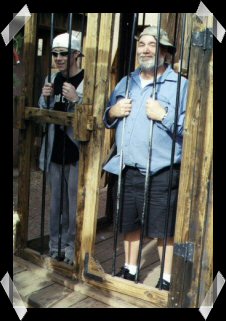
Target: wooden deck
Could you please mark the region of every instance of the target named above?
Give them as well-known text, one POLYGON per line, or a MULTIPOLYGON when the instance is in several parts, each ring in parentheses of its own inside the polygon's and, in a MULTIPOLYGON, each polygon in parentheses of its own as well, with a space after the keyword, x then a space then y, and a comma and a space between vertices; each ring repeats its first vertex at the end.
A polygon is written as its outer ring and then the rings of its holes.
POLYGON ((14 259, 14 274, 13 281, 24 303, 27 308, 151 308, 156 307, 145 301, 115 292, 111 292, 95 288, 84 283, 66 279, 55 273, 47 270, 15 256, 14 259))
MULTIPOLYGON (((42 308, 136 308, 140 307, 151 308, 155 306, 145 301, 122 294, 99 289, 81 282, 73 281, 53 272, 48 269, 41 268, 41 267, 15 256, 14 259, 14 282, 21 296, 27 307, 42 308)), ((159 276, 159 262, 155 240, 145 240, 143 250, 141 266, 140 282, 146 285, 155 286, 159 276)), ((108 226, 97 234, 96 241, 95 254, 94 258, 100 263, 105 272, 111 274, 112 262, 113 235, 112 230, 112 226, 108 226)), ((120 234, 118 240, 117 259, 116 264, 117 270, 123 265, 124 259, 123 242, 120 234)))
MULTIPOLYGON (((28 246, 31 250, 29 255, 24 257, 26 260, 16 257, 14 261, 14 281, 24 301, 30 307, 52 307, 109 308, 143 307, 147 308, 156 307, 145 301, 111 291, 101 290, 89 285, 82 283, 75 283, 69 278, 72 274, 72 268, 63 262, 56 262, 48 257, 48 222, 49 218, 46 214, 45 231, 45 246, 46 250, 44 255, 39 255, 39 248, 40 242, 39 235, 40 215, 39 206, 41 193, 39 193, 41 176, 40 172, 32 172, 31 194, 29 220, 29 238, 28 246), (56 271, 61 272, 61 270, 67 271, 68 279, 58 274, 52 272, 53 268, 57 266, 56 271)), ((155 240, 145 239, 143 247, 141 265, 140 282, 149 286, 155 286, 159 277, 160 271, 159 259, 155 240)), ((95 246, 94 258, 101 266, 104 271, 111 275, 113 247, 113 226, 106 226, 98 229, 95 246)), ((122 237, 119 233, 118 239, 116 267, 117 272, 124 263, 124 254, 122 237)), ((98 218, 104 218, 106 202, 106 189, 101 189, 98 218)), ((14 210, 16 210, 17 204, 17 176, 14 177, 14 210)))

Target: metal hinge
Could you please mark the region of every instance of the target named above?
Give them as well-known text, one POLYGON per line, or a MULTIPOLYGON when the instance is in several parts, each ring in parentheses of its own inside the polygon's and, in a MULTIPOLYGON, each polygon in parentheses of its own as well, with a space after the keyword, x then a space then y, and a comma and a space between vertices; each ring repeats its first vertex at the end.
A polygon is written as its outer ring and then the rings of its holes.
POLYGON ((181 244, 175 243, 174 246, 174 254, 176 254, 176 255, 184 258, 185 260, 186 261, 193 262, 194 252, 194 243, 188 242, 184 243, 179 243, 181 244))
POLYGON ((85 254, 84 265, 84 275, 85 277, 95 281, 102 282, 103 282, 103 278, 97 275, 93 274, 88 271, 89 261, 89 253, 87 253, 85 254))
POLYGON ((204 47, 203 48, 203 50, 210 49, 214 48, 213 47, 213 36, 212 29, 207 28, 203 31, 195 32, 192 33, 192 46, 204 47))

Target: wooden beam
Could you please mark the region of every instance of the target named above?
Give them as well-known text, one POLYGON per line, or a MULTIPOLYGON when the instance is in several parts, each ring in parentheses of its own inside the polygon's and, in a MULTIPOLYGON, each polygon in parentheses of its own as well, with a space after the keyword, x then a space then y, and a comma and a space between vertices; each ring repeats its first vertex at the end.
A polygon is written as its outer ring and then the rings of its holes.
POLYGON ((26 128, 24 120, 25 106, 25 97, 23 96, 18 96, 14 97, 14 107, 15 111, 14 114, 15 119, 14 120, 15 124, 15 128, 20 129, 24 129, 26 128))
POLYGON ((25 110, 24 114, 24 118, 25 120, 29 120, 41 123, 48 123, 62 125, 67 126, 71 126, 73 123, 74 113, 72 112, 64 112, 52 110, 42 109, 34 107, 26 107, 25 110))
POLYGON ((139 283, 135 284, 135 283, 118 277, 114 277, 108 274, 106 274, 100 265, 97 260, 90 257, 89 262, 89 272, 92 271, 92 274, 100 277, 103 281, 98 281, 94 280, 91 276, 87 279, 84 275, 83 278, 87 283, 92 285, 98 288, 101 288, 111 292, 112 291, 117 292, 149 302, 153 305, 157 307, 167 307, 168 293, 167 291, 159 290, 155 288, 139 283))
MULTIPOLYGON (((85 93, 83 103, 90 107, 83 109, 82 112, 86 115, 92 115, 92 109, 94 90, 96 75, 96 64, 98 48, 100 14, 96 13, 88 13, 87 23, 86 40, 85 52, 86 60, 85 64, 84 91, 85 93)), ((75 269, 77 273, 81 276, 82 272, 83 261, 81 258, 81 246, 82 238, 83 220, 86 192, 86 174, 88 163, 88 154, 87 152, 89 144, 85 142, 90 140, 90 133, 89 136, 85 130, 84 134, 76 130, 76 122, 83 119, 75 115, 74 124, 76 138, 82 138, 86 141, 80 143, 79 170, 77 202, 76 226, 77 230, 76 235, 76 245, 75 249, 76 253, 76 262, 75 269), (80 263, 82 265, 80 268, 80 263)))
POLYGON ((54 272, 67 278, 74 279, 76 278, 73 269, 73 267, 63 262, 58 261, 53 259, 46 255, 42 255, 38 252, 28 248, 25 248, 20 251, 20 257, 36 265, 46 269, 52 272, 54 272))
MULTIPOLYGON (((201 90, 200 103, 200 114, 198 126, 198 131, 196 153, 196 164, 194 169, 193 190, 190 223, 189 236, 190 242, 193 242, 196 246, 194 254, 194 261, 192 273, 192 283, 187 297, 185 296, 182 304, 187 307, 199 307, 199 298, 200 280, 202 269, 203 250, 209 245, 209 252, 212 253, 213 239, 209 239, 209 243, 205 243, 205 237, 208 227, 206 223, 210 218, 207 216, 211 215, 211 211, 207 211, 209 200, 212 196, 208 193, 212 191, 209 190, 213 156, 213 83, 212 58, 212 49, 208 49, 203 52, 202 61, 197 62, 204 66, 200 71, 201 90)), ((211 283, 206 284, 206 288, 210 288, 213 280, 206 279, 211 283)), ((211 265, 209 269, 211 272, 211 265)))
POLYGON ((106 274, 106 277, 103 283, 99 283, 95 281, 86 278, 86 282, 91 285, 95 286, 95 287, 104 289, 110 292, 118 292, 138 299, 143 300, 150 303, 150 305, 161 308, 165 308, 167 306, 168 294, 167 292, 163 290, 161 291, 155 288, 149 286, 145 286, 144 284, 135 284, 127 280, 121 278, 115 277, 109 276, 111 275, 106 274))
POLYGON ((201 268, 200 283, 198 301, 198 306, 201 306, 209 289, 210 289, 210 284, 212 284, 213 280, 213 168, 212 168, 208 191, 208 199, 206 219, 205 226, 204 238, 203 242, 204 246, 203 247, 203 251, 201 259, 201 268))
POLYGON ((40 123, 46 123, 62 125, 67 126, 74 126, 74 130, 77 132, 82 131, 92 131, 94 127, 94 118, 90 115, 84 117, 85 113, 82 117, 83 118, 83 122, 82 123, 78 121, 78 118, 81 122, 81 117, 76 117, 76 122, 74 118, 76 116, 75 115, 83 113, 83 109, 85 110, 91 108, 89 107, 93 107, 91 105, 87 105, 81 104, 83 105, 77 105, 76 108, 75 112, 63 112, 50 109, 42 109, 35 107, 27 107, 23 109, 23 113, 21 117, 24 120, 31 120, 40 123))
POLYGON ((83 92, 85 93, 83 99, 83 106, 75 112, 74 121, 74 132, 75 138, 82 142, 89 141, 90 137, 90 132, 85 124, 87 123, 87 118, 93 117, 93 111, 94 93, 96 78, 96 62, 98 50, 99 28, 100 14, 94 13, 89 13, 88 15, 86 36, 85 53, 85 64, 84 87, 83 92))
MULTIPOLYGON (((207 211, 209 199, 210 199, 209 190, 213 152, 213 110, 212 106, 213 102, 213 86, 212 63, 212 48, 203 50, 203 47, 196 46, 192 46, 191 53, 189 87, 185 126, 184 133, 183 153, 178 202, 175 237, 175 241, 178 245, 190 243, 194 244, 194 255, 192 261, 188 262, 183 256, 179 255, 174 252, 174 258, 172 276, 172 282, 169 299, 169 307, 198 307, 198 301, 200 282, 200 278, 202 267, 202 253, 205 248, 205 233, 211 234, 208 230, 205 222, 212 211, 207 211)), ((205 25, 201 23, 199 19, 195 18, 193 32, 200 32, 205 31, 205 25)), ((207 244, 212 248, 212 240, 207 244)), ((212 284, 206 284, 206 288, 212 284)), ((210 257, 207 261, 210 262, 210 257)))
MULTIPOLYGON (((30 165, 31 145, 33 133, 33 129, 31 124, 29 123, 26 127, 20 130, 19 135, 19 172, 18 183, 20 188, 18 190, 18 214, 20 218, 21 234, 19 238, 22 243, 18 244, 17 243, 18 249, 26 246, 27 241, 28 227, 29 205, 30 179, 30 165)), ((37 14, 33 13, 31 17, 25 25, 24 36, 24 57, 26 57, 25 64, 25 79, 23 92, 25 96, 25 104, 29 104, 32 105, 33 95, 34 65, 35 67, 35 52, 36 36, 37 32, 36 28, 37 18, 37 14)), ((22 101, 20 101, 20 107, 23 111, 22 101)))
POLYGON ((134 298, 140 299, 148 302, 156 307, 166 307, 168 298, 168 292, 157 289, 141 283, 137 283, 126 280, 118 277, 114 277, 110 275, 105 272, 102 266, 96 258, 89 255, 88 258, 88 262, 86 259, 86 265, 85 270, 83 274, 83 280, 90 284, 96 286, 94 287, 102 288, 110 292, 117 292, 128 295, 134 298))
MULTIPOLYGON (((28 261, 15 256, 14 259, 14 275, 22 271, 27 270, 31 271, 42 279, 47 277, 53 281, 51 282, 55 282, 74 291, 76 296, 77 292, 110 305, 116 308, 138 308, 136 307, 145 308, 156 308, 156 306, 151 304, 150 302, 146 301, 123 294, 117 292, 100 289, 98 289, 92 285, 91 286, 82 282, 75 281, 65 277, 58 274, 54 271, 41 268, 35 264, 28 261)), ((62 302, 60 302, 63 308, 62 302)))
MULTIPOLYGON (((91 132, 94 128, 95 124, 95 119, 92 115, 92 104, 84 104, 77 106, 74 114, 74 118, 72 124, 72 125, 74 129, 74 137, 81 142, 85 142, 89 141, 90 137, 90 130, 91 132)), ((84 87, 84 93, 86 89, 84 87)))
POLYGON ((37 25, 37 13, 33 13, 31 17, 27 22, 25 25, 24 30, 24 42, 23 57, 25 57, 26 58, 24 62, 25 78, 23 92, 26 98, 25 104, 28 105, 32 106, 33 104, 33 90, 35 66, 36 48, 37 25))
MULTIPOLYGON (((104 133, 103 115, 106 103, 108 88, 108 81, 111 53, 111 49, 113 29, 114 14, 108 13, 102 13, 101 18, 96 16, 92 17, 93 14, 88 14, 88 27, 90 18, 95 19, 95 30, 93 32, 96 38, 98 27, 98 21, 100 18, 100 27, 97 47, 98 51, 95 82, 93 83, 94 89, 94 95, 93 116, 95 119, 95 127, 91 134, 89 143, 83 146, 80 150, 81 155, 80 162, 80 180, 78 197, 80 197, 79 205, 81 206, 81 200, 83 203, 83 208, 77 209, 81 211, 78 215, 79 219, 84 212, 81 240, 79 250, 80 248, 80 275, 82 274, 85 255, 86 252, 92 253, 95 242, 99 195, 99 190, 101 171, 102 149, 104 133), (85 194, 81 195, 85 190, 85 194)), ((91 64, 93 60, 86 60, 91 64)), ((88 39, 88 31, 87 33, 87 41, 88 39)))

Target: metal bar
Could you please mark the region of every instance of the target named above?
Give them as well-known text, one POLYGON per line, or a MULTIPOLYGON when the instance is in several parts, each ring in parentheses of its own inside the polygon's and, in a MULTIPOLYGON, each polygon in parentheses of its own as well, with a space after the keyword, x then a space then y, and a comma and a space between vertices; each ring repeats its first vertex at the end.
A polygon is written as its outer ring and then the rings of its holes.
MULTIPOLYGON (((63 209, 64 195, 65 175, 65 146, 66 130, 66 126, 64 126, 63 131, 63 148, 61 174, 61 185, 60 204, 60 211, 59 220, 58 225, 59 223, 58 243, 58 259, 62 258, 61 257, 61 247, 62 229, 62 225, 63 209)), ((67 68, 67 73, 66 77, 68 83, 69 80, 70 74, 70 68, 71 48, 71 44, 72 24, 72 13, 69 13, 69 20, 68 24, 69 38, 68 49, 69 55, 68 53, 67 68)), ((66 102, 66 112, 68 108, 68 102, 66 102)))
MULTIPOLYGON (((174 30, 174 35, 173 44, 176 49, 177 39, 177 34, 178 18, 178 13, 176 13, 175 21, 174 30)), ((172 58, 172 68, 174 69, 175 56, 176 52, 174 52, 172 58)))
MULTIPOLYGON (((113 253, 112 270, 112 274, 114 277, 115 273, 116 263, 117 245, 118 235, 119 225, 121 214, 121 205, 122 181, 123 159, 123 154, 124 136, 126 121, 126 117, 124 117, 122 121, 123 121, 122 126, 122 132, 121 143, 120 156, 119 175, 118 180, 117 193, 116 210, 116 214, 114 224, 114 229, 113 227, 114 233, 113 253)), ((134 13, 133 18, 133 22, 131 36, 131 42, 129 60, 125 92, 126 90, 125 98, 128 98, 129 94, 129 85, 131 68, 132 62, 132 58, 134 46, 134 43, 135 29, 137 21, 137 13, 134 13)))
MULTIPOLYGON (((40 237, 41 241, 40 248, 40 254, 44 254, 44 232, 45 216, 46 186, 46 179, 47 159, 48 140, 48 136, 49 124, 47 123, 46 122, 44 131, 42 139, 43 138, 45 134, 45 140, 44 161, 44 167, 42 183, 42 194, 41 215, 41 222, 40 237)), ((54 33, 54 13, 51 13, 50 34, 50 48, 52 48, 53 37, 54 33)), ((49 51, 49 55, 48 76, 48 83, 52 82, 51 81, 51 76, 52 58, 52 54, 50 49, 49 51)), ((47 109, 51 108, 50 107, 50 98, 48 95, 47 100, 47 109)))
POLYGON ((143 20, 142 25, 145 26, 145 23, 146 13, 143 13, 143 20))
MULTIPOLYGON (((83 13, 82 16, 82 21, 81 36, 81 42, 80 46, 81 48, 81 52, 83 52, 83 42, 84 36, 85 22, 85 13, 83 13)), ((82 65, 82 60, 80 58, 80 69, 82 65)))
POLYGON ((188 54, 187 69, 187 78, 189 77, 190 61, 191 50, 192 42, 192 36, 193 22, 193 18, 191 21, 190 37, 189 49, 188 54))
MULTIPOLYGON (((141 219, 141 230, 139 247, 138 251, 137 270, 135 277, 135 282, 137 283, 139 279, 140 268, 141 260, 142 249, 144 236, 145 223, 147 218, 148 208, 148 204, 150 180, 150 171, 151 155, 152 143, 153 131, 154 121, 150 120, 149 136, 148 145, 148 157, 146 171, 145 179, 144 194, 144 198, 143 209, 141 219)), ((152 97, 155 101, 157 98, 157 89, 156 85, 157 79, 158 64, 159 52, 159 41, 160 37, 161 19, 161 13, 159 13, 158 16, 157 28, 158 32, 156 42, 155 64, 154 69, 154 75, 153 84, 152 97)))
POLYGON ((161 266, 160 275, 160 281, 159 288, 162 289, 163 275, 164 271, 165 259, 166 250, 167 238, 168 224, 169 220, 170 206, 171 192, 172 186, 173 172, 173 168, 175 149, 176 139, 177 133, 178 111, 179 111, 180 91, 181 80, 182 66, 183 61, 184 45, 185 26, 186 24, 186 13, 184 13, 183 18, 182 27, 181 40, 180 61, 180 69, 178 73, 177 91, 176 96, 176 104, 174 122, 173 139, 172 143, 171 156, 170 168, 169 177, 168 187, 167 206, 167 214, 165 222, 164 230, 164 234, 163 249, 161 266))
POLYGON ((68 52, 67 69, 67 82, 69 81, 70 75, 70 66, 71 50, 71 45, 72 29, 72 18, 73 14, 71 13, 69 13, 69 18, 68 29, 69 37, 68 48, 68 52))

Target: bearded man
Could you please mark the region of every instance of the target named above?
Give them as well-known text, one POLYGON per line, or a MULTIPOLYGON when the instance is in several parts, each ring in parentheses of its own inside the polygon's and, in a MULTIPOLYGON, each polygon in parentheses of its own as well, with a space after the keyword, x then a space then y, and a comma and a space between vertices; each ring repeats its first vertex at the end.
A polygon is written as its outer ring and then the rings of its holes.
MULTIPOLYGON (((124 235, 125 264, 116 275, 128 280, 135 280, 141 231, 141 216, 143 211, 145 179, 148 160, 150 159, 150 187, 148 191, 148 213, 145 225, 145 236, 152 238, 156 238, 160 260, 162 260, 165 221, 168 212, 167 205, 169 177, 175 116, 178 76, 166 62, 169 55, 175 53, 175 47, 170 43, 166 32, 160 28, 159 47, 159 55, 157 61, 157 73, 156 84, 154 80, 156 47, 157 49, 157 27, 151 26, 145 28, 138 38, 137 55, 139 66, 130 76, 128 88, 128 98, 126 95, 127 77, 123 78, 117 85, 111 96, 104 115, 104 121, 106 128, 116 128, 116 136, 117 154, 104 166, 104 170, 119 176, 120 166, 120 156, 121 148, 123 153, 121 211, 120 230, 124 235), (151 149, 149 136, 150 128, 150 122, 154 123, 151 144, 151 149), (123 135, 123 120, 126 116, 126 121, 123 135), (149 151, 151 155, 149 159, 149 151), (156 90, 156 95, 153 95, 156 90)), ((173 250, 173 239, 175 227, 177 199, 182 149, 183 130, 187 95, 188 81, 181 76, 180 92, 175 149, 173 164, 173 173, 171 191, 164 270, 162 288, 169 291, 173 250)))

